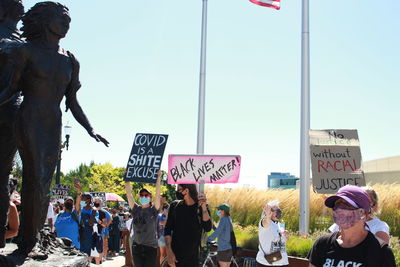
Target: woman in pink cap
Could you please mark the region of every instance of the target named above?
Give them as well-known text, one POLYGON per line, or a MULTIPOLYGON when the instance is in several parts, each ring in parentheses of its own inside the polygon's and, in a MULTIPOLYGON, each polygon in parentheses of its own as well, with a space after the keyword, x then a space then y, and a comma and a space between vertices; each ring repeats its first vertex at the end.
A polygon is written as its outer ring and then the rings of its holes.
POLYGON ((333 209, 333 220, 339 227, 339 231, 320 237, 314 244, 308 256, 309 260, 309 267, 345 266, 360 267, 389 267, 396 266, 393 254, 387 244, 381 245, 374 235, 365 228, 366 220, 371 208, 368 193, 361 188, 353 185, 347 185, 339 189, 338 193, 334 196, 328 197, 325 202, 326 206, 333 209))

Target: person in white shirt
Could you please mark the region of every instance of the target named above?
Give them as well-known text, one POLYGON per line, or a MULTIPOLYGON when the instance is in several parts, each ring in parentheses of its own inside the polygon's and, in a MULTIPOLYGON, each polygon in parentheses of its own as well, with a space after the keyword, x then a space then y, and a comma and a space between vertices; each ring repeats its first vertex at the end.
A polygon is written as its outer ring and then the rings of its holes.
POLYGON ((53 225, 55 221, 55 217, 54 210, 52 202, 49 202, 49 204, 47 214, 47 218, 46 216, 47 222, 51 232, 53 232, 53 225))
POLYGON ((282 215, 278 200, 272 200, 267 203, 263 208, 262 217, 259 224, 259 249, 256 257, 257 265, 258 267, 271 266, 275 266, 288 267, 289 265, 288 256, 286 252, 286 242, 289 234, 287 230, 282 229, 278 226, 278 222, 282 215), (276 258, 269 261, 266 258, 274 253, 280 251, 281 259, 276 258))
MULTIPOLYGON (((385 244, 389 244, 390 234, 390 228, 386 222, 380 220, 377 216, 379 213, 378 202, 378 198, 377 194, 373 188, 367 186, 362 188, 369 194, 370 200, 371 210, 367 216, 366 225, 366 229, 370 231, 381 243, 385 244)), ((329 231, 333 233, 339 231, 339 226, 335 223, 329 227, 329 231)))

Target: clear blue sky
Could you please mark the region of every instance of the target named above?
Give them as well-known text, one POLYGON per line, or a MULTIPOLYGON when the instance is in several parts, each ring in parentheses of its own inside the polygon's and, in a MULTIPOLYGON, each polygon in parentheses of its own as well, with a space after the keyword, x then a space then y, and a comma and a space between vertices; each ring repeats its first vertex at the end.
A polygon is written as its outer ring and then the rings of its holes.
MULTIPOLYGON (((148 1, 70 0, 61 2, 69 7, 72 21, 69 33, 60 45, 73 52, 81 64, 81 81, 83 85, 77 96, 96 131, 108 139, 112 145, 107 148, 91 139, 69 113, 64 114, 64 122, 69 121, 73 128, 69 150, 63 154, 62 169, 65 172, 76 167, 82 162, 110 162, 116 166, 126 166, 135 133, 140 132, 170 134, 163 164, 165 170, 167 154, 192 154, 196 152, 197 111, 199 72, 201 14, 202 0, 148 1)), ((280 11, 255 5, 246 0, 208 0, 208 50, 207 61, 205 154, 237 154, 242 156, 241 183, 266 187, 267 174, 273 171, 299 174, 301 1, 283 0, 280 11)), ((350 1, 310 1, 311 81, 311 129, 358 129, 363 160, 399 155, 400 109, 400 0, 375 1, 354 0, 350 1)), ((26 9, 39 1, 24 1, 26 9)))

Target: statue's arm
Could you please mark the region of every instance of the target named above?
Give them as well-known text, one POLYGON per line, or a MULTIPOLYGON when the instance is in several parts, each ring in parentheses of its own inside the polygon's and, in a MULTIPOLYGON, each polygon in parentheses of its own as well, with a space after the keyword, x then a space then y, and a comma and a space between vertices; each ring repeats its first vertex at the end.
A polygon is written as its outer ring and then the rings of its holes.
POLYGON ((22 73, 26 63, 26 57, 22 51, 21 47, 11 47, 13 48, 1 49, 0 52, 0 56, 4 59, 4 63, 5 62, 0 75, 0 106, 8 102, 12 97, 13 99, 14 94, 18 92, 18 84, 21 78, 22 73))
POLYGON ((79 123, 86 129, 90 136, 94 138, 97 142, 101 142, 108 146, 109 142, 99 134, 96 134, 94 130, 84 112, 77 99, 77 92, 80 87, 79 76, 79 67, 80 69, 79 63, 71 53, 68 53, 71 59, 73 68, 72 77, 71 82, 66 91, 66 110, 70 109, 74 117, 77 121, 79 123))

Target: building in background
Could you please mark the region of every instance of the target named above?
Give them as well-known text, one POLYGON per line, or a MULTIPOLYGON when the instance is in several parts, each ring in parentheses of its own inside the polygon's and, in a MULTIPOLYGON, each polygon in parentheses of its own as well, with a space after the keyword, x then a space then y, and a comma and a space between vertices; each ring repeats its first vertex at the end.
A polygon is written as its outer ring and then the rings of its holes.
POLYGON ((400 184, 400 156, 393 156, 395 157, 390 157, 363 162, 363 166, 362 168, 364 172, 365 178, 367 184, 394 184, 392 183, 400 184))
POLYGON ((296 183, 299 179, 299 178, 295 176, 288 173, 270 172, 272 174, 268 175, 268 188, 275 189, 273 188, 286 189, 295 189, 296 187, 296 183))

